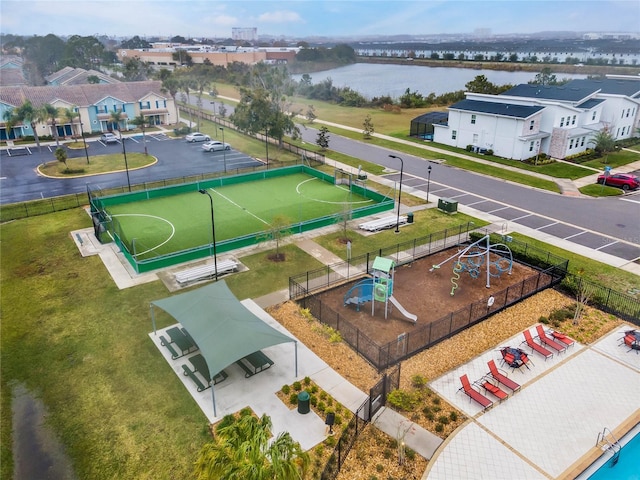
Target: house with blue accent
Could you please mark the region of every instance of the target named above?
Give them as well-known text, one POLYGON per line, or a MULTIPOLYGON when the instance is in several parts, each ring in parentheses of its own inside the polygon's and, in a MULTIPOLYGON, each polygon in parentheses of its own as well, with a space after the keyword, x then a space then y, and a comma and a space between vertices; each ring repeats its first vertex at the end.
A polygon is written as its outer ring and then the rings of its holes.
POLYGON ((434 125, 433 141, 460 148, 483 152, 491 151, 496 156, 524 161, 543 153, 553 158, 561 159, 578 154, 594 146, 592 139, 596 133, 605 129, 617 140, 638 136, 640 125, 640 77, 624 76, 609 76, 602 80, 574 80, 562 86, 547 86, 528 84, 518 85, 499 95, 465 93, 465 99, 448 107, 448 122, 434 125))
POLYGON ((103 133, 116 129, 127 130, 135 128, 129 122, 134 118, 142 114, 147 120, 149 125, 167 125, 177 123, 178 115, 174 100, 169 94, 162 91, 161 81, 144 81, 140 82, 121 82, 113 84, 92 84, 49 86, 12 86, 0 88, 0 140, 34 136, 33 127, 39 137, 46 136, 55 137, 54 126, 50 119, 36 119, 33 126, 29 121, 19 122, 15 124, 7 123, 9 114, 29 100, 36 111, 46 104, 50 104, 58 109, 59 114, 56 118, 55 128, 60 138, 84 134, 103 133), (71 121, 65 114, 66 109, 70 109, 79 115, 71 121), (120 112, 120 125, 113 125, 113 112, 120 112))

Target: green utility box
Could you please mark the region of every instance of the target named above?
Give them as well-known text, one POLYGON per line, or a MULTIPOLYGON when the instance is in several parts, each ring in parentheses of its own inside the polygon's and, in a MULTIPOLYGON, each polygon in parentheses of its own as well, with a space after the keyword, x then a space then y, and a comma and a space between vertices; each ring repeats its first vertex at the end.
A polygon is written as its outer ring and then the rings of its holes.
POLYGON ((310 412, 310 396, 308 392, 304 391, 303 391, 298 394, 298 413, 302 414, 306 414, 310 412))
POLYGON ((410 224, 414 223, 414 216, 413 212, 408 212, 407 215, 407 223, 410 224))
POLYGON ((438 209, 446 213, 452 214, 453 213, 457 213, 458 203, 456 200, 445 198, 440 198, 438 202, 438 209))

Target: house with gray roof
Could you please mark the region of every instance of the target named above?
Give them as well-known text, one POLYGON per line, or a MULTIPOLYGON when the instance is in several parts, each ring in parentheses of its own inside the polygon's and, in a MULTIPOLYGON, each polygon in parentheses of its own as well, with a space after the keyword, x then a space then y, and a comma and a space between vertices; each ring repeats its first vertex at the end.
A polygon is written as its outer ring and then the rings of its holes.
POLYGON ((45 77, 48 85, 74 85, 94 83, 107 84, 120 83, 119 80, 96 70, 86 70, 82 68, 76 68, 68 66, 45 77), (97 82, 89 82, 90 78, 97 79, 97 82))
POLYGON ((554 158, 562 159, 580 153, 593 146, 591 140, 595 133, 607 128, 617 141, 635 136, 640 124, 640 77, 614 76, 599 80, 574 80, 562 86, 547 86, 527 84, 518 85, 499 95, 467 93, 465 99, 448 107, 449 116, 446 124, 434 125, 434 141, 460 148, 470 148, 476 151, 491 151, 498 156, 511 159, 524 160, 544 153, 554 158))
MULTIPOLYGON (((162 91, 161 81, 144 81, 140 82, 121 82, 114 84, 88 84, 61 86, 12 86, 0 88, 0 140, 34 135, 31 125, 27 122, 14 125, 11 132, 7 132, 6 113, 18 108, 28 100, 37 109, 46 104, 50 104, 59 109, 59 115, 56 121, 57 132, 59 137, 111 131, 115 128, 126 130, 131 129, 129 121, 140 115, 146 117, 150 125, 165 125, 177 123, 178 115, 174 100, 169 94, 162 91), (79 117, 70 122, 63 113, 67 108, 79 113, 79 117), (122 121, 119 126, 112 125, 112 112, 121 112, 122 121)), ((51 122, 40 122, 35 126, 39 136, 49 135, 55 136, 51 122)))

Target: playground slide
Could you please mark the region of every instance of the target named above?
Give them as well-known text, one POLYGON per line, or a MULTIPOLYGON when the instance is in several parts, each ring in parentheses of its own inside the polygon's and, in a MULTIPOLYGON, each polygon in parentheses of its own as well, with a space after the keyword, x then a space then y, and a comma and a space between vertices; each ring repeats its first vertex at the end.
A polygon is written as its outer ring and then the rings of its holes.
POLYGON ((417 320, 417 316, 406 311, 402 305, 392 296, 389 296, 389 301, 406 317, 411 320, 415 323, 417 320))

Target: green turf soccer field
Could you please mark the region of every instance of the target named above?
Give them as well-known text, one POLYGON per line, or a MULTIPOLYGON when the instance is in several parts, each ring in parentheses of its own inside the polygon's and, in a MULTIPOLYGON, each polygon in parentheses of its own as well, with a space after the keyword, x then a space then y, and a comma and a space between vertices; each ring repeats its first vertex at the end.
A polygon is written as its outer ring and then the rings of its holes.
MULTIPOLYGON (((376 204, 376 201, 349 191, 346 185, 336 185, 304 173, 295 174, 207 189, 213 199, 215 220, 216 242, 220 243, 226 240, 269 230, 274 217, 278 215, 284 216, 292 224, 332 215, 348 213, 350 210, 376 204)), ((209 196, 193 192, 110 206, 106 209, 109 215, 118 221, 130 252, 140 261, 210 244, 212 239, 211 210, 209 196)))

